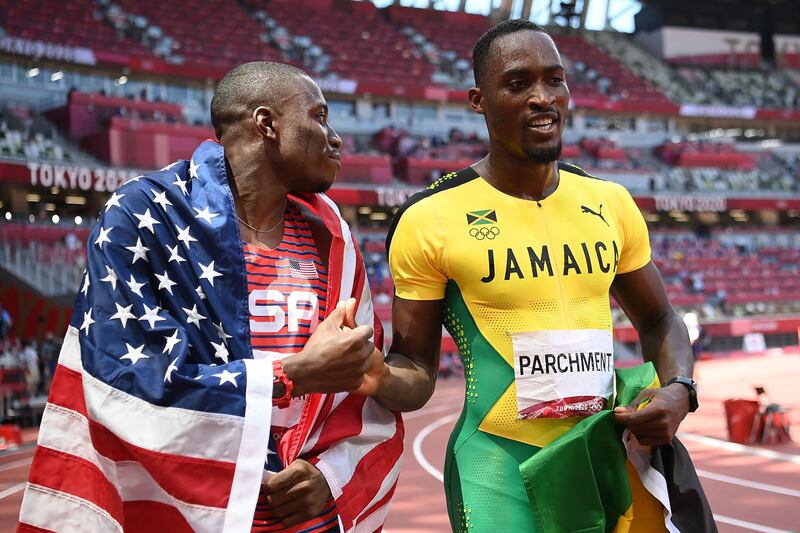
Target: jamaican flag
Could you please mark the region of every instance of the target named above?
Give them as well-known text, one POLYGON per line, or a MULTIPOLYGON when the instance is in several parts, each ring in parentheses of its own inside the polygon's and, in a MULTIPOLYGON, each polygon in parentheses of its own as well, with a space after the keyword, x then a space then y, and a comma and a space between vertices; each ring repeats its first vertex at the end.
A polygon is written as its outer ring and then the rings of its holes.
POLYGON ((497 223, 497 217, 496 210, 492 209, 485 210, 480 210, 466 213, 466 216, 468 225, 472 226, 487 225, 491 225, 497 223))
MULTIPOLYGON (((687 451, 676 438, 670 445, 648 448, 624 443, 624 429, 614 422, 613 411, 604 411, 581 421, 572 429, 543 448, 519 466, 541 533, 627 533, 660 531, 702 533, 717 532, 712 514, 687 451)), ((633 401, 642 390, 659 386, 655 369, 650 362, 633 368, 616 370, 617 393, 616 404, 624 406, 633 401)))

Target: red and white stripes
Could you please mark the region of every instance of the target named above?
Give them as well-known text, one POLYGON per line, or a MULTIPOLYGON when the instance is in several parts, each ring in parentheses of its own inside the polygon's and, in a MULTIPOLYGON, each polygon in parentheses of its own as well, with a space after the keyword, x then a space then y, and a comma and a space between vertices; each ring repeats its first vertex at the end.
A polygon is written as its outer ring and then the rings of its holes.
POLYGON ((261 443, 266 443, 271 404, 271 366, 255 361, 247 361, 249 375, 269 375, 268 379, 250 380, 246 417, 206 413, 172 407, 159 407, 109 386, 86 373, 81 364, 77 329, 68 328, 42 424, 37 447, 20 514, 20 530, 35 528, 62 531, 248 531, 251 523, 266 453, 259 459, 261 443))

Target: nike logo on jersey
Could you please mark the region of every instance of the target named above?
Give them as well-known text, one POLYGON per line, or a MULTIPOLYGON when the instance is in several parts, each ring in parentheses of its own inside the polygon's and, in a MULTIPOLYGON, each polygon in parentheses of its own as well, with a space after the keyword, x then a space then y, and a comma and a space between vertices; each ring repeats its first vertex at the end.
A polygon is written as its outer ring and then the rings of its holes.
POLYGON ((581 205, 581 212, 584 213, 588 213, 594 215, 598 217, 608 226, 609 226, 608 222, 605 219, 602 213, 602 210, 603 206, 601 203, 599 207, 599 212, 596 212, 588 207, 581 205))

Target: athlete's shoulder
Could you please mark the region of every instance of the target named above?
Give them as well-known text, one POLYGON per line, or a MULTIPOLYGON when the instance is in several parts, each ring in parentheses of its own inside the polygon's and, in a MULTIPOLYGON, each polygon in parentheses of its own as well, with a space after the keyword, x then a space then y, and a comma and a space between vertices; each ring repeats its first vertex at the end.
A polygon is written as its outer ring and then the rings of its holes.
POLYGON ((591 174, 579 166, 559 161, 557 166, 561 172, 566 172, 578 177, 578 182, 586 186, 602 190, 608 194, 625 196, 629 194, 626 188, 622 185, 613 181, 604 179, 591 174))
POLYGON ((386 243, 387 253, 392 239, 400 221, 419 216, 425 217, 425 213, 438 209, 446 209, 449 204, 448 199, 449 193, 479 178, 479 174, 470 166, 460 170, 446 174, 424 189, 414 194, 405 201, 393 217, 387 236, 386 243))
POLYGON ((430 203, 446 202, 447 192, 455 190, 471 182, 479 177, 478 173, 471 167, 466 168, 446 174, 434 182, 426 188, 416 193, 407 199, 398 211, 395 219, 399 218, 403 213, 416 204, 423 202, 430 203))
POLYGON ((582 168, 576 165, 560 161, 558 163, 558 168, 561 173, 568 173, 578 177, 585 183, 600 186, 604 186, 601 184, 606 184, 611 182, 591 174, 582 168))

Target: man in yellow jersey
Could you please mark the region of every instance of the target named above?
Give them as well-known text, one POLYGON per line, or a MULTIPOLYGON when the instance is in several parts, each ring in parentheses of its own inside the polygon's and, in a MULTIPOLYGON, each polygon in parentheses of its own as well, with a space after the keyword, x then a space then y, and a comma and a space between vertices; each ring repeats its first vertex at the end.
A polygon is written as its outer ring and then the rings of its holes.
MULTIPOLYGON (((417 410, 431 397, 435 384, 443 323, 454 338, 463 359, 467 383, 464 409, 449 442, 444 475, 451 526, 458 532, 532 532, 540 530, 520 475, 519 465, 585 417, 609 408, 613 393, 613 342, 609 293, 614 295, 638 331, 645 357, 654 363, 663 386, 638 397, 629 408, 618 408, 614 415, 644 446, 670 443, 685 415, 697 407, 692 354, 685 326, 668 301, 658 272, 652 261, 646 225, 630 194, 620 185, 592 177, 578 167, 558 162, 570 96, 561 59, 552 38, 542 29, 528 21, 504 21, 481 37, 473 51, 476 86, 468 91, 471 108, 485 117, 490 139, 490 155, 468 168, 448 175, 411 198, 396 215, 387 238, 387 251, 396 289, 393 311, 393 342, 386 363, 373 371, 382 377, 375 398, 391 410, 417 410), (648 397, 648 407, 636 411, 636 404, 648 397)), ((635 519, 659 513, 638 531, 673 530, 656 500, 644 498, 633 503, 635 519)), ((636 494, 636 480, 631 479, 631 491, 636 494)), ((713 525, 692 530, 713 530, 713 525)))

